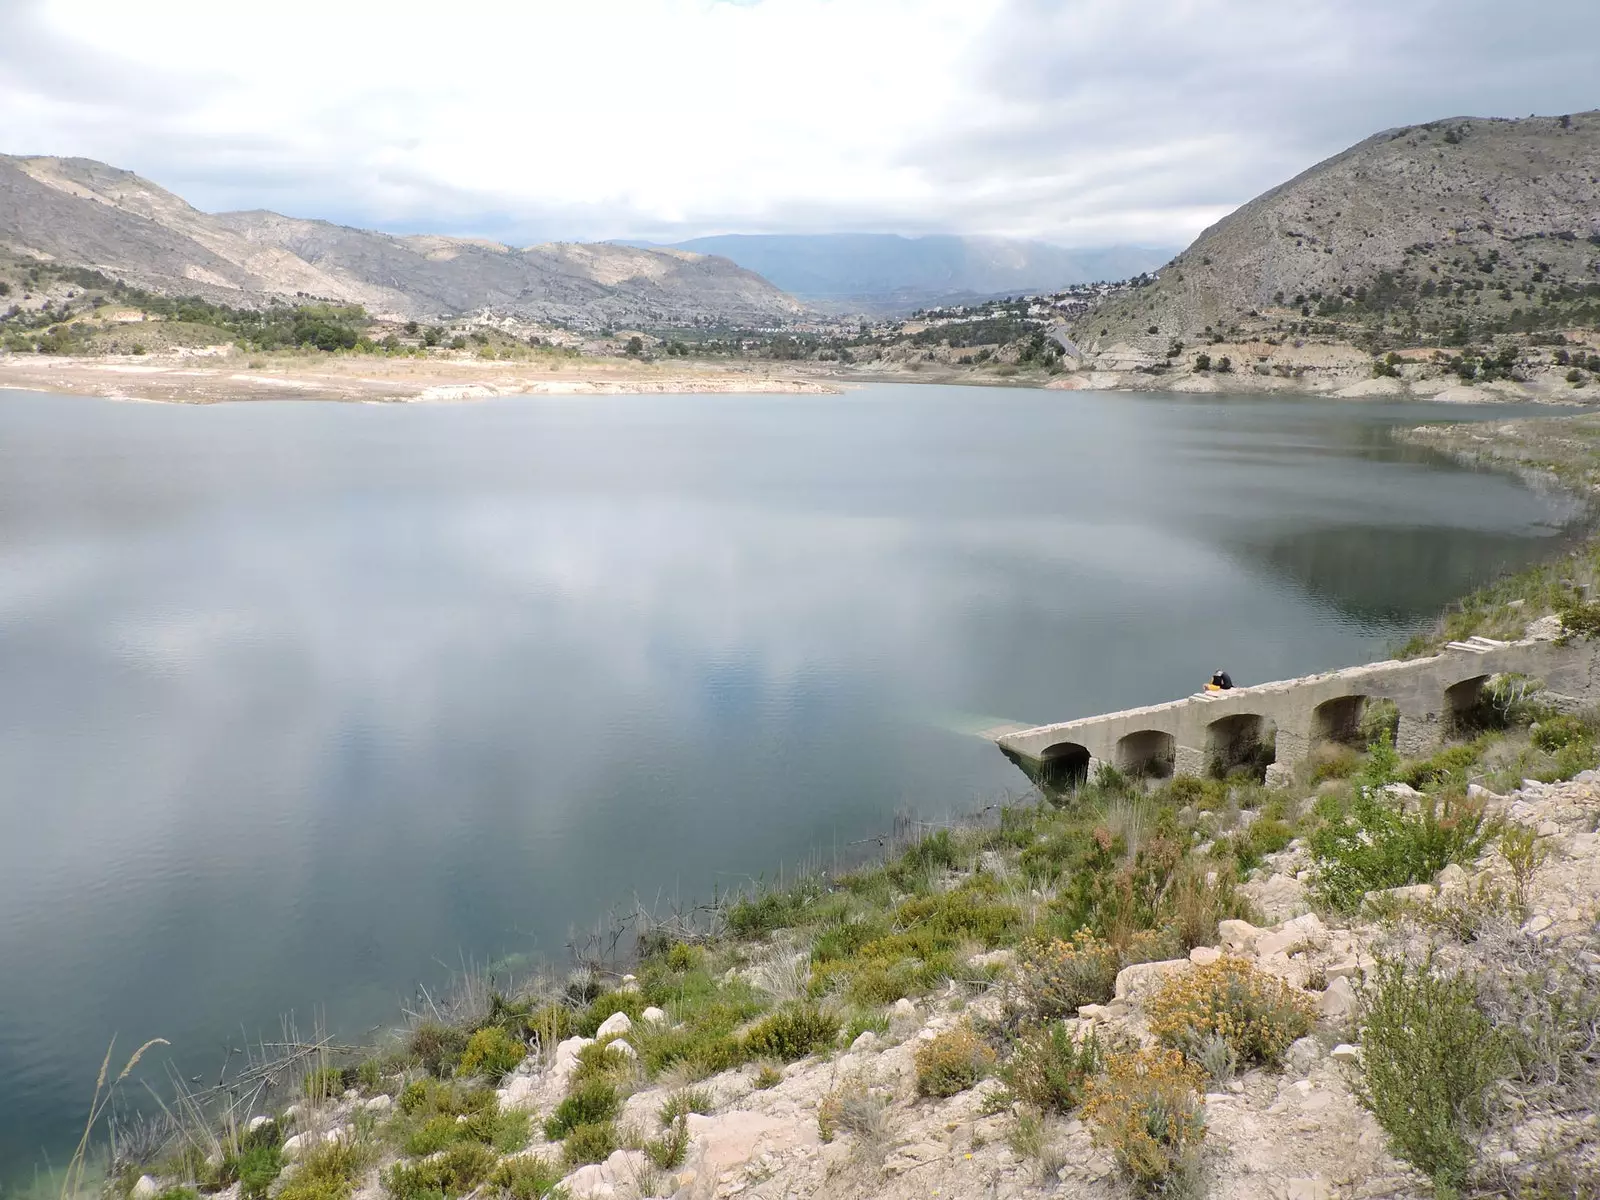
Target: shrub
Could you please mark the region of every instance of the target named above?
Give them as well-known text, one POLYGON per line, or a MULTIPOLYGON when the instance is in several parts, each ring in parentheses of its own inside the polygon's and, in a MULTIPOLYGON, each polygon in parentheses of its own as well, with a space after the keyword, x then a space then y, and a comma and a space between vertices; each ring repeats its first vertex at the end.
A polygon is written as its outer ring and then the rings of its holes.
POLYGON ((824 1142, 832 1142, 839 1131, 844 1131, 867 1141, 880 1141, 887 1136, 887 1099, 871 1092, 862 1080, 856 1079, 842 1084, 824 1096, 819 1104, 818 1117, 819 1135, 824 1142))
POLYGON ((1475 1139, 1488 1122, 1487 1098, 1506 1061, 1504 1043, 1478 1006, 1474 984, 1464 975, 1442 976, 1430 961, 1415 967, 1400 959, 1380 959, 1365 990, 1360 1036, 1362 1052, 1359 1097, 1386 1131, 1396 1152, 1433 1179, 1437 1190, 1452 1190, 1464 1180, 1473 1162, 1475 1139))
POLYGON ((1289 1045, 1310 1030, 1315 1015, 1311 1000, 1305 994, 1240 958, 1224 957, 1210 964, 1191 968, 1169 978, 1145 1004, 1151 1030, 1162 1042, 1195 1058, 1212 1035, 1226 1039, 1240 1061, 1276 1065, 1289 1045))
POLYGON ((595 1077, 570 1087, 568 1095, 559 1103, 544 1125, 545 1138, 550 1141, 558 1140, 580 1126, 608 1123, 614 1120, 621 1108, 621 1100, 614 1084, 609 1078, 595 1077))
POLYGON ((1554 753, 1569 746, 1593 742, 1593 734, 1583 722, 1571 715, 1557 715, 1540 722, 1532 732, 1532 741, 1541 749, 1548 753, 1554 753))
POLYGON ((515 1068, 526 1057, 526 1048, 506 1030, 496 1025, 476 1030, 471 1036, 460 1059, 457 1069, 461 1074, 482 1074, 497 1080, 515 1068))
POLYGON ((794 1061, 832 1046, 839 1035, 842 1022, 812 1005, 801 1004, 790 1006, 770 1015, 751 1028, 741 1041, 743 1058, 769 1058, 785 1062, 794 1061))
POLYGON ((1090 1082, 1084 1108, 1096 1144, 1111 1149, 1119 1166, 1142 1187, 1155 1189, 1187 1168, 1205 1134, 1201 1073, 1176 1052, 1154 1048, 1108 1056, 1104 1075, 1090 1082))
POLYGON ((617 1148, 617 1130, 614 1122, 607 1121, 579 1125, 573 1128, 563 1143, 563 1164, 569 1171, 580 1166, 605 1161, 617 1148))
POLYGON ((1482 803, 1455 795, 1425 797, 1420 812, 1407 813, 1376 787, 1358 788, 1348 812, 1335 814, 1309 836, 1316 865, 1315 891, 1332 907, 1346 911, 1356 908, 1366 892, 1432 880, 1448 863, 1472 863, 1492 832, 1486 826, 1482 803))
POLYGON ((691 1113, 709 1116, 715 1109, 714 1097, 708 1089, 700 1088, 684 1088, 670 1094, 658 1113, 658 1119, 664 1127, 691 1113))
POLYGON ((964 1023, 921 1044, 914 1054, 918 1094, 923 1096, 948 1097, 971 1088, 989 1073, 995 1061, 994 1052, 977 1038, 969 1024, 964 1023))
POLYGON ((482 1145, 472 1142, 463 1142, 453 1146, 442 1154, 414 1163, 399 1162, 382 1174, 380 1180, 386 1192, 396 1200, 437 1200, 441 1197, 456 1197, 471 1192, 495 1172, 498 1163, 494 1153, 482 1145))
POLYGON ((766 1090, 776 1086, 782 1082, 783 1076, 772 1064, 761 1064, 753 1083, 753 1087, 758 1090, 766 1090))
POLYGON ((1045 1019, 1074 1016, 1081 1005, 1105 1002, 1112 998, 1120 959, 1115 949, 1088 930, 1080 930, 1068 941, 1035 942, 1023 947, 1017 982, 1022 1000, 1033 1015, 1045 1019))
POLYGON ((644 1153, 655 1166, 663 1170, 672 1170, 682 1165, 686 1157, 690 1139, 688 1129, 687 1114, 675 1118, 668 1126, 662 1137, 647 1141, 644 1147, 644 1153))
POLYGON ((466 1047, 468 1035, 460 1029, 434 1022, 422 1022, 413 1029, 408 1040, 408 1049, 433 1076, 441 1077, 453 1067, 466 1047))
POLYGON ((343 1200, 351 1194, 356 1180, 371 1162, 372 1148, 365 1143, 351 1138, 341 1138, 335 1141, 318 1144, 308 1151, 290 1179, 280 1188, 276 1196, 290 1200, 343 1200))
POLYGON ((241 1200, 263 1200, 272 1183, 277 1179, 282 1170, 283 1162, 279 1146, 275 1140, 270 1144, 260 1144, 243 1148, 238 1160, 237 1171, 241 1200))
POLYGON ((543 1200, 554 1195, 564 1173, 542 1157, 530 1155, 507 1160, 500 1163, 489 1177, 488 1184, 507 1200, 543 1200))
POLYGON ((1083 1101, 1087 1083, 1099 1071, 1104 1057, 1097 1036, 1092 1032, 1080 1041, 1059 1021, 1026 1030, 1019 1040, 1011 1058, 998 1072, 1012 1098, 1037 1108, 1065 1113, 1077 1108, 1083 1101))

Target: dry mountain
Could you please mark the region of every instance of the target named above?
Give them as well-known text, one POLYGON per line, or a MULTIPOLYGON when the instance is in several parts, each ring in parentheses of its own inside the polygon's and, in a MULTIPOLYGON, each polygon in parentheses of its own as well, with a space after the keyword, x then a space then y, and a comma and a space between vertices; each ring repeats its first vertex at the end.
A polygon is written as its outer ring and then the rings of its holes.
POLYGON ((1169 339, 1199 340, 1210 330, 1235 336, 1307 317, 1363 314, 1368 331, 1430 336, 1461 330, 1468 336, 1524 330, 1542 307, 1591 296, 1600 273, 1600 111, 1560 117, 1517 119, 1456 118, 1382 132, 1265 193, 1211 227, 1164 269, 1158 283, 1115 298, 1088 314, 1075 331, 1090 351, 1122 342, 1165 345, 1169 339))
POLYGON ((23 254, 94 268, 156 291, 197 294, 233 305, 251 305, 272 297, 313 297, 364 305, 375 313, 429 318, 492 308, 530 318, 596 325, 766 324, 798 314, 802 307, 763 278, 723 258, 671 250, 650 250, 606 244, 549 244, 520 250, 487 241, 440 237, 403 237, 261 212, 207 214, 131 172, 90 160, 0 156, 0 246, 23 254))

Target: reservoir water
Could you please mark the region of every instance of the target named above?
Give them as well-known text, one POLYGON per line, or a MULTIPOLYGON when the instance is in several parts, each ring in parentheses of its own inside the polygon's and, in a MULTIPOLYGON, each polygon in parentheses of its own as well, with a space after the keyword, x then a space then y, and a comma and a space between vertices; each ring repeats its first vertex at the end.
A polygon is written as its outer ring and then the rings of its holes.
POLYGON ((278 1030, 282 1013, 353 1035, 396 1019, 400 1002, 462 960, 561 957, 569 936, 620 904, 700 897, 884 829, 903 807, 942 817, 1026 785, 996 750, 966 732, 998 719, 1044 722, 1183 696, 1221 666, 1245 684, 1379 657, 1453 597, 1504 570, 1556 552, 1578 514, 1568 502, 1392 444, 1392 426, 1508 415, 1451 406, 879 386, 835 396, 674 396, 511 399, 447 407, 268 403, 189 408, 0 391, 0 1176, 14 1183, 71 1151, 107 1040, 171 1039, 153 1069, 214 1076, 228 1045, 278 1030))

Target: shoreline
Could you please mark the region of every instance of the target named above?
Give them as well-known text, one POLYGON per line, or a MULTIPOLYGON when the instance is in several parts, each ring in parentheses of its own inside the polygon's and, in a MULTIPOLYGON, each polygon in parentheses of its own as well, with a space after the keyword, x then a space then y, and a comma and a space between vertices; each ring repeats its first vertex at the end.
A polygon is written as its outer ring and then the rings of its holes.
POLYGON ((0 389, 51 392, 125 401, 196 404, 284 400, 363 403, 455 403, 514 396, 718 394, 839 395, 857 385, 880 383, 1183 395, 1252 395, 1358 401, 1411 401, 1441 404, 1538 404, 1558 410, 1600 403, 1600 394, 1564 386, 1506 381, 1467 384, 1438 378, 1371 378, 1343 359, 1298 373, 1149 373, 1131 360, 1109 369, 1087 368, 1052 375, 1041 370, 1009 374, 943 363, 892 363, 880 367, 821 367, 811 364, 696 362, 670 365, 648 360, 546 356, 511 361, 453 357, 412 358, 357 354, 261 355, 221 346, 148 356, 53 356, 0 354, 0 389))

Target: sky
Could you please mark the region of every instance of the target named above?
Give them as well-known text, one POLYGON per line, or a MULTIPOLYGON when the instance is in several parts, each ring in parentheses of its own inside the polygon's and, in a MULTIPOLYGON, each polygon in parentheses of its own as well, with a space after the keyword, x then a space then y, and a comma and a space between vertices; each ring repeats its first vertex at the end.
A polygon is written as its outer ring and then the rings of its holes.
POLYGON ((260 208, 390 230, 489 236, 515 243, 638 237, 665 241, 711 233, 932 232, 1035 237, 1069 246, 1180 245, 1254 195, 1379 130, 1450 116, 1556 115, 1600 107, 1600 3, 1590 0, 932 0, 280 0, 254 5, 199 0, 0 0, 0 153, 91 157, 136 171, 208 211, 260 208))

